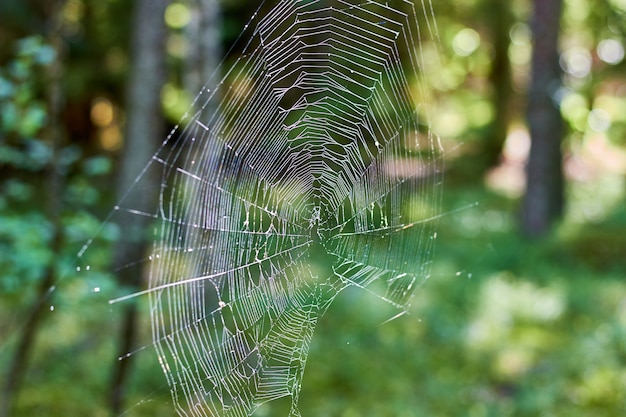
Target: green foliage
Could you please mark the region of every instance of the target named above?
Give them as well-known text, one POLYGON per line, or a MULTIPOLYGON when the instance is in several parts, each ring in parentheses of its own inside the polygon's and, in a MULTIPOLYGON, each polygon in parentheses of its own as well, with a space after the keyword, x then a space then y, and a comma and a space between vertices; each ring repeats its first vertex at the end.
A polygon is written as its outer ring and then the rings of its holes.
MULTIPOLYGON (((442 220, 432 276, 418 293, 408 314, 386 323, 397 311, 365 293, 350 291, 342 295, 321 322, 314 340, 303 385, 302 412, 314 415, 366 416, 371 415, 428 416, 480 416, 595 415, 618 416, 624 413, 626 389, 624 369, 626 358, 625 308, 626 288, 622 275, 623 263, 620 256, 606 256, 603 268, 597 268, 593 245, 605 241, 587 242, 599 227, 615 230, 615 221, 570 235, 572 229, 578 230, 573 219, 564 225, 559 237, 541 244, 516 238, 513 215, 506 207, 513 203, 473 185, 460 187, 447 187, 444 212, 463 206, 469 201, 480 201, 480 206, 451 214, 442 220), (590 251, 577 249, 588 242, 590 251)), ((280 411, 268 403, 262 415, 280 415, 280 411)))
MULTIPOLYGON (((53 169, 68 173, 81 160, 82 152, 78 146, 70 145, 57 151, 56 156, 44 134, 48 111, 41 82, 45 79, 44 73, 55 57, 55 50, 37 35, 17 40, 14 45, 14 54, 4 67, 0 67, 0 150, 0 165, 5 173, 12 172, 0 185, 0 263, 3 273, 0 283, 0 293, 15 296, 31 286, 39 280, 54 258, 52 239, 55 226, 48 217, 45 205, 40 204, 48 186, 40 181, 33 181, 33 176, 48 172, 53 169)), ((108 174, 111 169, 111 161, 105 157, 87 159, 82 163, 84 174, 68 178, 67 195, 57 196, 77 208, 92 205, 98 201, 100 193, 87 183, 87 176, 93 177, 108 174)), ((64 220, 70 229, 85 229, 80 212, 71 212, 66 215, 64 220)), ((81 238, 86 239, 83 232, 81 238)))
POLYGON ((47 122, 47 115, 46 104, 40 97, 40 86, 36 84, 42 79, 42 75, 47 65, 51 63, 55 55, 54 50, 38 36, 32 36, 17 41, 14 46, 15 56, 5 67, 0 68, 0 164, 16 168, 34 171, 40 170, 50 162, 52 154, 49 144, 35 138, 47 122))
MULTIPOLYGON (((70 362, 75 358, 92 359, 76 354, 77 345, 89 340, 89 334, 72 335, 71 328, 80 333, 82 325, 101 318, 101 310, 79 310, 86 288, 98 287, 98 292, 112 292, 115 287, 110 275, 101 272, 78 284, 83 290, 71 290, 77 281, 68 275, 72 260, 85 241, 94 237, 100 229, 98 240, 104 242, 104 249, 89 254, 84 260, 104 272, 110 258, 108 242, 116 236, 112 227, 99 228, 101 222, 84 210, 101 203, 102 195, 93 185, 94 179, 111 174, 112 165, 109 157, 83 158, 83 150, 73 143, 55 151, 51 145, 46 95, 45 72, 55 56, 54 50, 36 35, 15 41, 12 55, 0 70, 0 267, 0 315, 3 324, 0 328, 0 369, 5 370, 9 366, 16 341, 34 305, 49 304, 50 313, 69 306, 72 312, 62 321, 41 331, 45 341, 36 347, 33 371, 24 377, 36 385, 27 384, 18 409, 26 415, 55 414, 50 405, 58 401, 59 396, 73 391, 79 396, 83 396, 85 387, 92 389, 97 380, 72 390, 66 373, 57 367, 55 361, 70 362), (59 297, 54 292, 55 286, 45 289, 48 295, 42 299, 39 286, 46 275, 56 276, 55 284, 64 288, 59 297), (54 171, 64 176, 63 181, 68 187, 58 189, 58 195, 51 195, 49 179, 54 171), (56 203, 51 199, 58 199, 59 205, 67 207, 58 214, 59 218, 50 214, 50 207, 56 203)), ((77 406, 78 414, 92 414, 93 406, 87 403, 77 406)))
MULTIPOLYGON (((37 82, 41 77, 41 72, 54 58, 54 52, 40 37, 34 36, 19 40, 14 45, 14 57, 0 71, 0 166, 30 172, 36 172, 44 168, 51 160, 52 153, 48 144, 35 137, 46 124, 47 111, 44 101, 38 98, 39 92, 37 82)), ((38 191, 34 184, 17 176, 4 180, 0 187, 0 267, 4 271, 0 280, 0 293, 14 298, 40 279, 52 258, 51 243, 53 226, 40 210, 20 210, 13 207, 28 205, 35 197, 38 191)))
MULTIPOLYGON (((527 242, 516 237, 511 201, 476 186, 460 183, 447 187, 443 213, 450 213, 441 220, 433 272, 416 296, 407 315, 385 322, 399 311, 364 291, 350 289, 341 295, 321 321, 312 344, 300 400, 302 412, 311 415, 364 416, 377 415, 412 416, 482 416, 593 415, 620 416, 624 411, 626 344, 626 285, 621 274, 623 260, 618 256, 606 256, 600 266, 595 257, 605 237, 596 237, 600 230, 624 231, 626 213, 620 206, 595 226, 581 229, 576 217, 571 217, 558 234, 544 243, 527 242), (451 211, 477 201, 481 204, 456 212, 451 211)), ((116 330, 119 311, 105 303, 117 293, 115 282, 92 272, 86 281, 77 281, 67 288, 44 335, 40 351, 54 353, 34 359, 39 373, 30 376, 36 384, 29 387, 17 415, 31 415, 53 401, 47 415, 105 414, 103 402, 90 400, 104 397, 110 360, 115 348, 107 334, 116 330), (88 290, 99 285, 99 293, 88 290)), ((171 415, 171 402, 152 352, 148 349, 136 354, 135 372, 129 391, 132 415, 171 415)), ((257 416, 287 415, 289 402, 274 401, 259 408, 257 416)), ((149 322, 141 325, 140 343, 150 344, 149 322)), ((89 231, 98 224, 84 217, 89 231)), ((148 319, 147 306, 141 305, 141 317, 148 319)), ((97 270, 97 259, 86 260, 97 270)), ((586 202, 573 200, 574 207, 586 202)))
POLYGON ((0 267, 3 272, 0 282, 0 292, 6 295, 17 296, 26 288, 39 280, 50 261, 53 255, 50 249, 51 237, 51 225, 42 214, 32 212, 25 215, 13 213, 4 216, 0 222, 0 267))

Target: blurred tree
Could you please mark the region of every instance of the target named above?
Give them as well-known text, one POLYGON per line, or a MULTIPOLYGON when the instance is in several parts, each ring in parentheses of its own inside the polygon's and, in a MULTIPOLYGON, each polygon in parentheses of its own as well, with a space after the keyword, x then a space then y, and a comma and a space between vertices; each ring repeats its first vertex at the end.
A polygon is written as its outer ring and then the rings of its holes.
POLYGON ((191 18, 185 30, 189 48, 187 53, 184 71, 184 88, 193 95, 198 94, 203 87, 213 90, 216 84, 214 76, 222 57, 221 31, 221 8, 219 0, 188 0, 191 11, 191 18))
MULTIPOLYGON (((137 0, 134 11, 131 53, 131 67, 127 87, 127 122, 124 135, 125 143, 119 166, 119 176, 117 186, 119 201, 123 201, 124 205, 144 213, 153 212, 157 202, 159 178, 154 176, 154 171, 147 171, 143 178, 144 187, 128 192, 135 182, 145 165, 156 151, 165 134, 165 125, 162 113, 160 93, 166 79, 165 45, 166 33, 164 14, 169 0, 137 0)), ((123 231, 123 238, 116 244, 113 265, 119 269, 116 273, 121 285, 126 287, 131 291, 137 291, 143 283, 143 263, 137 261, 145 258, 147 228, 153 219, 148 216, 126 216, 120 218, 118 225, 123 231), (123 267, 126 265, 137 265, 137 267, 123 267)), ((113 375, 110 396, 110 407, 113 415, 119 415, 122 408, 131 357, 116 362, 113 375)), ((131 302, 126 307, 121 328, 119 351, 118 357, 124 357, 129 352, 133 351, 136 341, 137 315, 137 305, 131 302)))
POLYGON ((530 236, 539 236, 546 233, 555 220, 562 215, 564 202, 564 184, 561 147, 563 131, 563 124, 560 111, 554 98, 561 84, 561 74, 558 45, 562 0, 534 0, 534 6, 532 27, 533 37, 531 83, 528 93, 528 121, 531 138, 531 147, 527 170, 526 192, 523 200, 522 213, 522 226, 524 233, 530 236))
POLYGON ((509 105, 513 91, 512 84, 511 66, 508 53, 509 53, 510 39, 509 32, 513 23, 514 19, 511 9, 511 2, 507 0, 484 0, 481 16, 486 22, 493 44, 493 53, 489 75, 489 81, 491 85, 491 98, 495 114, 493 120, 488 129, 485 146, 483 150, 487 169, 496 166, 500 161, 501 154, 507 134, 510 120, 510 112, 509 105))

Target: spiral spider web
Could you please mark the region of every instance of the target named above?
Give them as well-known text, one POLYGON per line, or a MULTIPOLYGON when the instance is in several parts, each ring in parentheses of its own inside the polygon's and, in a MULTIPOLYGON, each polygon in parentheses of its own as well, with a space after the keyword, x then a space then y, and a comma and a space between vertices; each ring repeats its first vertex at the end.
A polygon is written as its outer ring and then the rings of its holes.
POLYGON ((204 91, 196 98, 196 113, 190 113, 152 162, 163 168, 159 215, 160 223, 151 260, 150 287, 142 293, 150 297, 153 340, 178 413, 187 416, 249 416, 263 403, 284 397, 292 398, 291 415, 298 415, 298 395, 309 348, 317 322, 343 288, 357 286, 406 312, 414 291, 428 275, 440 187, 440 149, 424 118, 427 89, 422 76, 422 39, 435 36, 430 4, 401 1, 338 1, 282 0, 261 19, 255 15, 246 29, 252 34, 243 52, 215 91, 204 91))

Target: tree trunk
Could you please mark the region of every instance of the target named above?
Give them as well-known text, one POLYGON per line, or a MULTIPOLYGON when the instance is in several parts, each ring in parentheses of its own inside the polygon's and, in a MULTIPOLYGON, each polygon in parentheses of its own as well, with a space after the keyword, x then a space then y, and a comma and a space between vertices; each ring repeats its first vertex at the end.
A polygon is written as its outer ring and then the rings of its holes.
POLYGON ((499 162, 507 134, 510 118, 509 104, 512 96, 512 81, 511 66, 508 53, 510 45, 510 39, 509 32, 511 28, 513 19, 511 12, 511 2, 507 0, 487 0, 485 4, 485 14, 489 19, 488 23, 494 46, 494 53, 489 78, 492 89, 492 101, 495 112, 494 120, 489 128, 484 153, 487 168, 495 167, 499 162))
POLYGON ((563 125, 560 111, 553 98, 561 82, 561 72, 559 64, 558 38, 560 26, 560 17, 562 6, 562 0, 534 0, 533 29, 534 42, 532 56, 532 69, 528 105, 528 121, 531 138, 531 147, 527 170, 527 187, 523 202, 522 213, 522 229, 527 236, 536 237, 547 233, 554 222, 562 215, 564 202, 564 180, 562 170, 561 144, 563 132, 563 125))
MULTIPOLYGON (((125 129, 125 145, 121 156, 119 177, 117 187, 121 207, 131 209, 143 213, 153 213, 157 204, 158 192, 158 178, 149 170, 141 179, 140 184, 134 184, 145 164, 149 162, 164 137, 165 127, 161 109, 160 91, 166 79, 164 46, 166 31, 164 20, 164 12, 169 0, 137 0, 135 5, 131 51, 131 67, 127 89, 127 123, 125 129), (127 190, 134 186, 133 191, 126 195, 127 190)), ((117 221, 124 239, 116 245, 114 257, 114 268, 119 268, 116 272, 120 284, 131 291, 136 291, 142 286, 145 263, 139 261, 146 257, 148 228, 153 219, 148 216, 126 214, 122 211, 117 221)), ((118 360, 114 369, 110 395, 110 406, 112 414, 116 416, 121 412, 132 357, 118 360)), ((137 306, 131 301, 125 307, 120 338, 119 359, 135 349, 137 321, 137 306)))
POLYGON ((196 95, 205 87, 213 91, 220 77, 216 72, 222 56, 221 33, 221 8, 218 0, 188 0, 192 18, 186 28, 186 37, 189 45, 189 49, 186 59, 184 73, 184 87, 191 95, 196 95))
MULTIPOLYGON (((47 216, 52 228, 51 251, 56 254, 61 253, 62 241, 62 232, 61 213, 63 205, 63 191, 65 183, 59 159, 60 152, 65 143, 65 135, 59 121, 65 98, 62 86, 64 47, 59 28, 60 24, 60 13, 65 2, 62 0, 49 3, 47 12, 50 17, 49 28, 49 39, 56 53, 56 57, 49 67, 47 97, 49 123, 44 134, 49 138, 53 157, 47 169, 46 192, 46 200, 47 216)), ((49 304, 53 286, 56 280, 56 268, 55 261, 51 260, 47 266, 38 287, 35 302, 31 308, 18 342, 14 357, 3 380, 0 396, 0 417, 9 417, 12 413, 24 376, 27 370, 28 361, 39 329, 45 317, 46 308, 49 304)))

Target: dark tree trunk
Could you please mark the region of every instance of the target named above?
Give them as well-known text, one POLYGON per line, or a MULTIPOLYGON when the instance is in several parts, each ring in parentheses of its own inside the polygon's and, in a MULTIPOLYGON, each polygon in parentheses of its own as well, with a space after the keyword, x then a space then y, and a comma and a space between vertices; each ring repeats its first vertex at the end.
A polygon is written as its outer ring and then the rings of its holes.
MULTIPOLYGON (((50 18, 48 31, 50 35, 49 39, 56 52, 56 56, 48 71, 48 87, 47 91, 48 117, 49 122, 45 133, 51 145, 52 157, 46 177, 46 200, 47 216, 52 226, 51 252, 58 254, 61 252, 63 234, 62 230, 61 215, 63 204, 63 190, 65 186, 65 181, 60 164, 59 154, 65 143, 65 134, 60 123, 60 115, 64 104, 65 96, 62 87, 63 62, 64 50, 59 28, 60 22, 59 16, 65 2, 63 0, 50 2, 47 6, 47 11, 50 18)), ((55 272, 56 266, 54 260, 47 265, 42 279, 38 287, 35 302, 31 308, 18 342, 15 354, 7 372, 3 379, 0 397, 0 417, 7 417, 11 415, 18 394, 27 370, 28 361, 39 329, 44 319, 52 294, 52 289, 57 277, 55 272)))
POLYGON ((487 0, 485 4, 486 9, 485 14, 489 19, 488 23, 494 46, 494 53, 489 78, 492 89, 492 102, 496 114, 488 132, 484 153, 487 169, 496 166, 499 162, 508 130, 510 118, 510 102, 512 94, 512 81, 511 66, 508 53, 510 45, 510 39, 509 32, 511 28, 513 19, 511 12, 511 2, 507 0, 487 0))
POLYGON ((548 232, 554 221, 562 215, 564 203, 564 180, 562 170, 561 144, 563 132, 563 125, 560 111, 553 97, 561 82, 561 72, 559 64, 558 38, 560 30, 560 17, 562 6, 562 0, 534 0, 533 35, 532 69, 528 105, 528 120, 531 138, 531 147, 529 160, 527 166, 527 187, 523 202, 522 213, 522 228, 525 235, 537 237, 548 232))
MULTIPOLYGON (((160 92, 166 78, 164 45, 166 34, 164 12, 169 0, 137 0, 135 5, 131 51, 131 68, 127 89, 125 143, 120 162, 120 168, 117 189, 121 201, 120 206, 144 213, 153 213, 157 204, 158 178, 149 170, 141 179, 141 185, 134 187, 133 191, 126 195, 126 191, 132 187, 146 163, 148 163, 164 137, 165 128, 161 110, 160 92)), ((114 266, 120 284, 131 291, 137 291, 142 285, 144 272, 142 259, 146 256, 148 229, 153 219, 148 216, 121 214, 117 222, 122 232, 123 240, 117 243, 114 258, 114 266)), ((117 361, 111 383, 110 406, 113 415, 118 416, 122 410, 132 356, 117 361)), ((125 307, 119 345, 119 357, 123 358, 135 349, 137 322, 137 306, 131 301, 125 307)))

